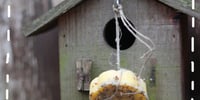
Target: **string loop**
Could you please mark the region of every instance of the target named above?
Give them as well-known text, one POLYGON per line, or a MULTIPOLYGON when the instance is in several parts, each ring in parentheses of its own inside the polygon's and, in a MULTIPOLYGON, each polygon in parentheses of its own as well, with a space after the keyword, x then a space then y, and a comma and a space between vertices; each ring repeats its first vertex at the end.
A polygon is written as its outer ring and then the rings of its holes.
POLYGON ((116 35, 117 33, 118 28, 117 30, 118 26, 119 28, 119 29, 121 28, 117 25, 118 23, 118 17, 120 18, 123 24, 128 30, 128 31, 132 33, 132 35, 148 48, 148 51, 143 54, 140 58, 145 60, 144 61, 138 74, 139 78, 140 77, 142 72, 143 72, 146 62, 148 61, 152 54, 155 49, 155 45, 153 41, 148 37, 139 32, 138 30, 133 27, 131 23, 130 23, 126 17, 123 12, 122 5, 119 4, 118 6, 113 6, 113 9, 115 13, 116 25, 116 35), (134 33, 136 32, 137 34, 134 33))
MULTIPOLYGON (((115 93, 109 97, 103 100, 109 100, 111 99, 117 94, 121 79, 123 71, 122 70, 120 66, 120 37, 121 39, 120 34, 121 30, 119 25, 119 21, 118 18, 120 18, 123 24, 132 34, 137 39, 148 48, 148 51, 143 54, 140 58, 144 59, 144 61, 138 74, 138 79, 140 82, 141 78, 140 79, 141 75, 141 74, 145 67, 146 62, 148 61, 152 54, 155 49, 155 45, 153 41, 148 37, 144 35, 134 28, 128 20, 124 14, 122 9, 122 5, 119 2, 119 0, 115 0, 115 4, 113 5, 113 9, 115 16, 116 33, 116 45, 117 49, 116 54, 117 61, 116 62, 117 68, 120 72, 120 75, 117 86, 116 87, 115 93), (134 33, 136 32, 137 34, 134 33)), ((121 93, 120 91, 120 95, 132 95, 137 94, 140 92, 128 93, 121 93)), ((139 90, 142 87, 138 87, 139 90)), ((122 33, 121 34, 122 36, 122 33)))
POLYGON ((140 77, 145 67, 145 65, 149 59, 152 55, 152 54, 155 49, 155 45, 153 41, 148 37, 144 35, 134 28, 131 24, 127 19, 124 14, 122 10, 120 10, 120 14, 119 14, 122 21, 125 26, 132 34, 132 35, 136 37, 136 39, 137 39, 146 46, 149 50, 143 54, 140 58, 145 60, 144 61, 138 74, 138 77, 140 77), (147 42, 148 40, 150 43, 150 44, 147 42), (138 34, 133 33, 135 32, 138 34))

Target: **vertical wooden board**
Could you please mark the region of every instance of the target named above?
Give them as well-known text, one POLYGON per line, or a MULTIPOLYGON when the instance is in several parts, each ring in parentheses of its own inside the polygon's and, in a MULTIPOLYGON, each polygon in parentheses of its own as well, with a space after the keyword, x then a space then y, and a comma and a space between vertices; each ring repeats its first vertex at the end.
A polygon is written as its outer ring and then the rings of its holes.
POLYGON ((196 6, 195 9, 192 9, 192 0, 158 0, 161 2, 164 4, 165 4, 175 9, 177 9, 177 10, 190 16, 193 16, 199 19, 200 17, 200 11, 199 6, 200 6, 198 2, 198 0, 194 1, 196 2, 195 5, 196 6))
MULTIPOLYGON (((94 41, 89 41, 91 40, 89 36, 90 34, 94 34, 90 32, 92 31, 86 31, 89 30, 93 30, 91 29, 96 27, 89 27, 85 25, 88 24, 91 26, 90 23, 96 21, 92 21, 96 19, 92 18, 89 20, 85 20, 91 16, 94 16, 95 12, 91 12, 90 14, 90 9, 95 9, 93 8, 98 6, 86 6, 89 5, 94 5, 87 1, 75 8, 70 11, 67 16, 62 19, 61 28, 61 33, 59 38, 60 46, 60 68, 61 75, 60 73, 61 79, 61 100, 71 99, 76 100, 88 100, 88 93, 86 92, 78 92, 76 89, 76 84, 75 61, 79 58, 85 57, 88 58, 92 57, 92 59, 95 58, 90 55, 91 51, 90 45, 92 45, 94 41), (66 26, 66 23, 70 23, 68 24, 66 26), (77 38, 80 37, 82 38, 77 38)), ((94 47, 92 51, 96 51, 94 49, 94 47)))
MULTIPOLYGON (((137 17, 138 23, 139 24, 135 27, 141 32, 153 39, 156 45, 156 48, 154 56, 158 61, 156 65, 156 85, 155 90, 150 86, 147 88, 150 90, 149 93, 150 99, 155 100, 153 99, 160 100, 182 100, 181 91, 181 63, 180 58, 181 60, 180 49, 181 49, 180 44, 180 34, 179 23, 174 21, 173 17, 177 14, 176 13, 173 9, 169 8, 151 0, 141 0, 141 2, 138 2, 138 13, 140 13, 136 16, 140 16, 142 17, 137 17), (169 79, 165 79, 167 74, 169 79), (157 93, 153 93, 150 91, 153 91, 157 93), (165 73, 164 75, 162 74, 165 73)), ((146 71, 152 71, 148 67, 146 71)), ((148 72, 145 72, 146 76, 148 76, 148 72)), ((148 85, 150 81, 147 81, 148 85)), ((148 78, 150 77, 145 77, 148 78)))
MULTIPOLYGON (((149 90, 149 95, 151 99, 161 100, 168 100, 169 98, 166 98, 166 94, 172 98, 176 98, 176 100, 182 100, 181 97, 181 71, 180 73, 181 68, 180 63, 181 63, 180 59, 180 41, 179 26, 178 24, 176 25, 139 25, 137 26, 139 31, 148 36, 154 41, 156 45, 156 49, 152 58, 157 60, 157 62, 155 66, 156 68, 156 87, 155 87, 157 92, 156 93, 152 92, 150 92, 155 90, 153 89, 155 88, 148 86, 149 90), (166 75, 168 75, 168 79, 166 81, 165 77, 166 79, 166 75), (178 84, 175 86, 170 84, 178 84), (164 72, 166 74, 164 75, 163 75, 164 72), (157 97, 152 97, 155 96, 157 97)), ((137 55, 133 53, 137 52, 139 55, 140 55, 148 49, 139 47, 144 44, 142 44, 137 42, 135 43, 139 43, 134 47, 130 49, 132 49, 129 53, 129 55, 137 55), (138 50, 140 49, 144 49, 142 50, 138 50), (139 49, 135 49, 138 48, 140 48, 139 49)), ((149 84, 151 78, 150 73, 152 69, 149 65, 147 65, 144 73, 143 74, 143 78, 144 76, 146 80, 147 78, 147 83, 149 84)), ((139 66, 133 68, 132 70, 139 70, 140 67, 140 63, 139 66)), ((139 62, 138 58, 132 58, 135 60, 137 60, 137 62, 139 62)), ((133 61, 132 60, 132 59, 127 61, 129 62, 133 61)), ((137 63, 133 63, 134 65, 137 63)), ((131 65, 131 63, 128 64, 131 65)))
MULTIPOLYGON (((59 21, 60 31, 59 35, 60 61, 60 66, 61 100, 66 100, 70 99, 77 100, 88 100, 88 94, 86 93, 78 92, 75 85, 76 81, 76 73, 75 63, 78 58, 84 57, 89 58, 93 60, 92 72, 91 73, 93 78, 99 75, 103 71, 111 69, 115 69, 109 65, 109 59, 111 55, 115 51, 105 43, 103 36, 103 30, 105 25, 109 20, 113 18, 112 5, 113 1, 107 0, 87 0, 82 3, 67 13, 60 17, 59 21)), ((181 75, 180 56, 180 39, 179 24, 173 22, 173 17, 176 13, 172 9, 162 5, 157 2, 153 0, 123 0, 124 8, 124 12, 128 17, 135 25, 137 29, 143 33, 151 38, 155 43, 157 47, 156 51, 152 58, 158 61, 154 65, 156 71, 155 75, 156 79, 155 85, 151 86, 152 82, 148 80, 153 76, 151 74, 153 69, 148 62, 142 77, 145 78, 148 85, 148 94, 152 100, 169 100, 169 95, 171 100, 182 100, 181 95, 181 86, 180 79, 181 75)), ((139 70, 142 63, 140 57, 148 49, 137 40, 136 41, 133 46, 127 50, 121 51, 121 63, 122 67, 132 70, 134 72, 138 73, 139 70)))
POLYGON ((154 24, 158 25, 167 24, 173 24, 173 20, 171 19, 176 15, 175 10, 173 10, 173 9, 163 5, 160 3, 159 3, 155 0, 138 0, 137 5, 138 5, 137 7, 138 11, 137 9, 137 14, 133 15, 136 16, 137 16, 138 20, 137 18, 138 24, 142 24, 142 25, 146 24, 149 25, 154 24))
POLYGON ((181 69, 180 68, 176 68, 176 66, 170 66, 172 68, 169 68, 169 66, 164 66, 166 67, 160 68, 162 67, 157 67, 157 76, 156 74, 157 80, 157 91, 158 91, 156 95, 161 95, 162 96, 157 96, 156 99, 157 100, 164 100, 162 99, 167 100, 167 99, 170 100, 181 100, 183 99, 181 95, 181 85, 180 74, 176 74, 179 73, 180 73, 181 69), (177 80, 178 79, 180 80, 177 80))
MULTIPOLYGON (((200 11, 200 0, 195 0, 195 9, 196 11, 200 11)), ((198 19, 199 19, 199 18, 198 17, 198 19)))

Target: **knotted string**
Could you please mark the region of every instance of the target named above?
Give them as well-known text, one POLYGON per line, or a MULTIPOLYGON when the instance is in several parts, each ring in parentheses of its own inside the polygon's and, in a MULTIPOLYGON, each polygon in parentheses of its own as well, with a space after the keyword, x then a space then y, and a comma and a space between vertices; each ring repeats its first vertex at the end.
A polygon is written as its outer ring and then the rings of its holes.
POLYGON ((117 57, 117 63, 116 61, 117 69, 120 70, 121 69, 120 64, 120 29, 118 20, 118 16, 117 15, 119 14, 115 13, 115 18, 116 32, 116 37, 115 42, 116 40, 117 53, 116 51, 117 57))
MULTIPOLYGON (((116 64, 117 68, 120 72, 119 80, 117 81, 116 90, 115 88, 115 93, 112 93, 114 94, 109 97, 103 100, 110 100, 117 94, 121 79, 122 75, 122 72, 120 64, 120 40, 122 36, 121 30, 119 26, 118 16, 119 18, 118 14, 119 16, 119 12, 115 12, 115 20, 116 34, 116 39, 115 39, 117 51, 116 49, 116 56, 117 60, 116 58, 116 64)), ((117 5, 119 3, 118 1, 117 5)), ((113 8, 115 8, 114 5, 113 8)), ((113 65, 112 62, 111 65, 113 65)))
POLYGON ((143 71, 145 67, 146 62, 148 61, 152 54, 155 49, 155 45, 153 41, 148 37, 144 35, 134 28, 131 24, 127 19, 123 12, 122 8, 123 7, 119 4, 116 9, 116 6, 112 8, 115 10, 113 11, 119 15, 117 17, 115 13, 115 19, 119 16, 122 21, 123 25, 129 30, 129 33, 130 31, 135 38, 136 36, 136 40, 137 39, 142 43, 148 48, 148 51, 143 54, 140 58, 145 60, 144 61, 138 74, 139 78, 141 75, 141 74, 143 71), (135 32, 138 34, 133 33, 135 32), (149 42, 151 43, 148 43, 149 42))
MULTIPOLYGON (((148 37, 144 35, 134 28, 131 24, 127 19, 123 12, 122 7, 120 4, 116 4, 118 5, 114 5, 113 8, 115 15, 116 34, 116 45, 117 49, 116 53, 117 63, 116 61, 117 68, 120 72, 120 75, 119 80, 117 84, 115 93, 111 96, 110 97, 105 99, 105 100, 109 100, 113 98, 116 94, 118 91, 118 90, 120 83, 123 71, 122 73, 122 71, 120 65, 120 37, 121 39, 120 34, 121 28, 120 30, 119 24, 118 17, 120 18, 123 24, 132 34, 137 39, 142 43, 148 48, 148 51, 143 54, 140 58, 145 60, 144 61, 138 74, 138 78, 139 82, 141 80, 140 78, 143 71, 145 67, 145 65, 149 59, 152 55, 152 54, 155 49, 155 45, 153 41, 148 37), (133 33, 136 32, 137 34, 133 33)), ((127 93, 120 93, 120 95, 132 95, 140 93, 144 92, 143 91, 142 89, 141 92, 127 93)), ((136 88, 141 89, 140 85, 139 87, 136 88)))

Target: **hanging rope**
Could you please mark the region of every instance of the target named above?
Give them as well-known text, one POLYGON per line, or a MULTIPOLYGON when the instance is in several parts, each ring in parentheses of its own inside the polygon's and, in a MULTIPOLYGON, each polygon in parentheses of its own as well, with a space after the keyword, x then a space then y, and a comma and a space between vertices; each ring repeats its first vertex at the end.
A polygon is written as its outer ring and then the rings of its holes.
POLYGON ((119 27, 120 29, 119 24, 117 14, 115 14, 115 18, 116 28, 116 38, 115 42, 116 40, 117 53, 116 52, 117 56, 117 64, 116 62, 117 66, 117 69, 120 70, 121 69, 120 66, 120 38, 119 33, 120 35, 119 27))
POLYGON ((116 7, 116 5, 114 6, 113 7, 115 14, 116 23, 116 33, 118 29, 117 28, 117 24, 118 20, 117 22, 118 19, 116 17, 118 17, 119 16, 122 21, 123 25, 132 33, 132 35, 136 37, 136 39, 137 39, 142 43, 148 48, 148 51, 143 54, 140 58, 145 60, 144 61, 138 74, 139 78, 141 75, 141 74, 143 71, 145 67, 146 62, 148 61, 151 56, 154 49, 155 49, 155 45, 152 40, 148 37, 144 35, 134 28, 131 24, 126 17, 123 12, 122 7, 119 3, 116 7), (138 34, 133 33, 135 32, 138 34))
MULTIPOLYGON (((145 60, 144 61, 138 74, 138 79, 141 80, 140 78, 141 74, 143 71, 145 67, 146 62, 148 61, 151 56, 154 49, 155 49, 155 45, 152 40, 148 37, 144 35, 135 29, 127 19, 123 12, 122 7, 119 0, 115 0, 115 4, 113 5, 113 9, 115 14, 115 18, 116 32, 116 40, 115 38, 117 50, 116 51, 116 64, 117 68, 120 72, 119 80, 116 87, 115 93, 109 97, 103 100, 110 100, 117 94, 121 79, 122 75, 123 72, 122 72, 120 64, 120 40, 122 36, 122 33, 119 25, 119 21, 118 18, 120 18, 123 24, 132 34, 134 36, 142 43, 148 48, 148 51, 143 54, 140 58, 145 60), (136 32, 137 34, 133 33, 136 32)), ((120 95, 131 95, 138 94, 138 92, 133 92, 135 93, 120 93, 120 95)), ((111 65, 113 65, 112 62, 111 65)), ((142 87, 137 87, 140 88, 142 87)))
MULTIPOLYGON (((115 42, 116 40, 116 46, 117 50, 116 51, 116 56, 117 60, 116 58, 116 64, 117 68, 120 72, 119 81, 118 80, 117 85, 114 93, 109 97, 103 100, 110 100, 117 94, 119 87, 122 75, 122 72, 120 64, 120 40, 122 36, 121 30, 119 26, 119 20, 118 22, 119 12, 117 12, 119 11, 115 12, 115 18, 116 32, 116 37, 115 42)), ((117 7, 118 4, 119 6, 119 0, 115 0, 115 5, 114 4, 113 7, 113 8, 118 8, 117 7), (117 6, 116 7, 114 7, 115 6, 117 6)), ((114 65, 112 63, 109 64, 114 65)))

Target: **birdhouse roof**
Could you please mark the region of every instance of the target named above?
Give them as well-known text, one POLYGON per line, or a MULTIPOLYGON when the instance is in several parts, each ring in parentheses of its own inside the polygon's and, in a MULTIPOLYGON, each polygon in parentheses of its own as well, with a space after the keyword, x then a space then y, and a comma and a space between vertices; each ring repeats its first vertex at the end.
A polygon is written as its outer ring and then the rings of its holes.
MULTIPOLYGON (((55 25, 55 22, 58 18, 60 16, 67 12, 74 7, 84 0, 64 0, 64 1, 55 7, 54 7, 40 17, 36 19, 31 23, 25 27, 23 29, 23 34, 26 36, 28 36, 39 33, 49 28, 54 25, 55 25)), ((196 9, 192 9, 192 0, 158 0, 159 2, 164 4, 177 10, 190 16, 193 16, 199 19, 200 19, 200 4, 196 3, 196 9)))

